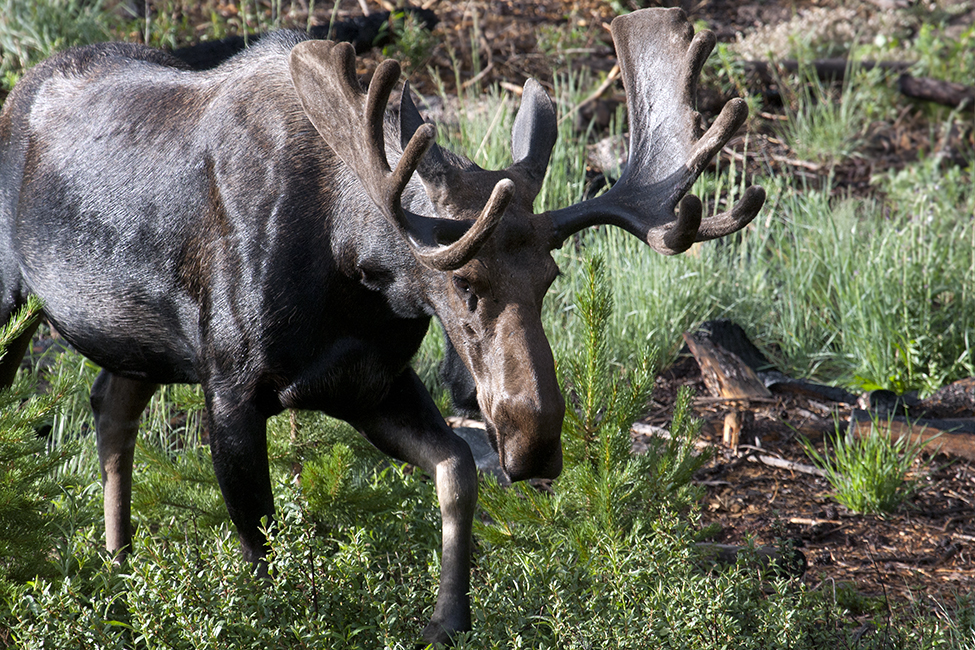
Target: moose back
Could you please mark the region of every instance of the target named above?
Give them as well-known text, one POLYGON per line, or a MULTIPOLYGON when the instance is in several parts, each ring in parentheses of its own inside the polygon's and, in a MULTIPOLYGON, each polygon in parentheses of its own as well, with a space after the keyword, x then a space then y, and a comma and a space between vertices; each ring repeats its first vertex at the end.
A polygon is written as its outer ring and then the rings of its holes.
MULTIPOLYGON (((401 70, 395 61, 381 63, 364 93, 357 79, 352 47, 290 33, 276 34, 210 72, 191 72, 167 54, 133 44, 102 44, 63 51, 29 71, 9 96, 0 115, 0 321, 5 322, 30 294, 42 298, 45 316, 76 349, 103 368, 91 392, 103 484, 107 549, 121 556, 131 546, 130 507, 133 453, 139 417, 159 383, 196 382, 203 388, 215 473, 247 559, 262 567, 266 543, 258 524, 274 512, 266 449, 266 418, 287 408, 316 409, 347 421, 385 453, 420 466, 434 477, 443 518, 442 569, 437 603, 423 640, 442 641, 470 626, 469 589, 471 530, 477 495, 476 469, 468 446, 452 433, 409 364, 435 314, 476 386, 477 401, 503 469, 512 480, 558 476, 562 463, 560 432, 565 409, 540 317, 543 297, 559 271, 550 253, 580 229, 603 223, 622 227, 665 255, 739 230, 756 215, 765 197, 755 186, 728 212, 702 219, 701 201, 687 192, 704 167, 746 119, 745 102, 732 99, 706 132, 692 107, 699 73, 715 41, 710 32, 695 34, 680 9, 651 9, 615 19, 612 28, 628 97, 631 151, 626 171, 610 192, 589 201, 539 215, 532 211, 556 137, 555 107, 539 83, 528 80, 512 131, 513 164, 504 170, 485 170, 435 144, 435 128, 422 120, 405 85, 398 111, 386 107, 401 70)), ((0 362, 0 384, 10 384, 32 333, 25 333, 0 362)))

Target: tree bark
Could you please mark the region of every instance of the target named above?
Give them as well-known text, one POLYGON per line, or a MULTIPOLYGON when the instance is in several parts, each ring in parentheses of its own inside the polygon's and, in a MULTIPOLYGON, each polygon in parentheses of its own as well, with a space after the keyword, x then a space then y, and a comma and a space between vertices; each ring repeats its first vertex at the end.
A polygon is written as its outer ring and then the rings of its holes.
POLYGON ((767 398, 772 395, 753 371, 738 355, 715 344, 704 336, 684 332, 683 337, 688 347, 700 366, 705 385, 714 397, 747 399, 752 397, 767 398))

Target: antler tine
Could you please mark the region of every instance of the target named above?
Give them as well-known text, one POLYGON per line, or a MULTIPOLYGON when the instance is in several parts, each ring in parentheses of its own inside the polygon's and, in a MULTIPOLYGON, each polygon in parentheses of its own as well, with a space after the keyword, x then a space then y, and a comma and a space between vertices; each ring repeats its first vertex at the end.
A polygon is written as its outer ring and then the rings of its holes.
POLYGON ((610 191, 600 197, 550 213, 554 225, 552 247, 558 247, 571 234, 592 225, 607 224, 618 226, 637 236, 660 253, 675 254, 686 250, 693 242, 716 238, 739 230, 752 220, 764 202, 764 189, 751 186, 731 211, 703 219, 700 199, 687 193, 713 156, 727 143, 747 117, 747 106, 741 98, 729 101, 705 134, 700 115, 692 109, 699 74, 715 43, 714 34, 706 30, 695 35, 682 9, 646 9, 615 18, 611 26, 626 91, 630 125, 629 160, 623 175, 610 191))
POLYGON ((338 157, 355 172, 368 196, 405 240, 419 262, 433 269, 446 271, 458 268, 470 260, 498 224, 514 191, 510 181, 498 184, 478 219, 458 240, 448 245, 441 245, 436 240, 440 220, 413 214, 402 207, 402 194, 423 157, 436 140, 436 128, 431 124, 423 124, 417 128, 404 148, 395 170, 390 169, 385 149, 384 116, 389 97, 400 76, 400 64, 393 60, 386 60, 377 67, 367 92, 363 93, 355 73, 355 53, 350 44, 327 41, 305 41, 293 47, 289 61, 292 79, 303 109, 321 136, 338 157))

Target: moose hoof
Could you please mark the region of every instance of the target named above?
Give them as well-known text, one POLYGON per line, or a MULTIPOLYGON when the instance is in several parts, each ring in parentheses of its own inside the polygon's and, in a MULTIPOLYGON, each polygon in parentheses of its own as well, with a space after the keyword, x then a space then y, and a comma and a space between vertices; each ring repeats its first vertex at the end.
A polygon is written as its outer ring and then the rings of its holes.
POLYGON ((441 623, 434 620, 427 624, 423 631, 421 639, 421 643, 416 646, 418 649, 426 647, 430 645, 441 646, 453 646, 453 636, 460 630, 447 628, 441 623))

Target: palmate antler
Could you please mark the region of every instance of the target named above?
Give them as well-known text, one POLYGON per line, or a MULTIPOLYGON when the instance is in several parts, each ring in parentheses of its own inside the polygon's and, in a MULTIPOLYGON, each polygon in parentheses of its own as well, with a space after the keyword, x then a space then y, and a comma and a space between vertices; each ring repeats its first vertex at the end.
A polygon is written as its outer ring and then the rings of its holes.
POLYGON ((354 171, 366 192, 390 223, 396 227, 420 262, 431 268, 443 271, 456 269, 470 261, 497 226, 513 194, 514 184, 506 178, 497 183, 480 215, 455 242, 445 245, 438 243, 437 233, 446 230, 456 232, 457 228, 440 220, 411 213, 402 207, 402 193, 421 160, 434 143, 437 131, 431 123, 418 126, 406 145, 395 170, 390 169, 385 151, 383 119, 390 93, 400 77, 400 64, 393 60, 386 60, 378 66, 367 92, 363 93, 355 73, 355 53, 350 44, 325 41, 305 41, 295 46, 290 56, 292 79, 304 111, 321 136, 340 159, 354 171))
POLYGON ((764 203, 765 192, 760 186, 749 187, 740 201, 729 211, 701 220, 702 206, 698 197, 686 194, 711 158, 724 146, 745 120, 748 108, 742 99, 731 99, 705 134, 700 115, 692 107, 700 71, 715 43, 714 34, 706 30, 696 35, 681 9, 648 9, 614 19, 611 27, 627 96, 630 127, 629 158, 626 169, 612 189, 600 197, 550 213, 554 228, 552 248, 560 246, 569 235, 587 227, 602 224, 616 225, 644 240, 652 248, 667 255, 685 251, 693 242, 713 239, 738 231, 753 219, 764 203), (675 218, 674 209, 680 204, 675 218))

